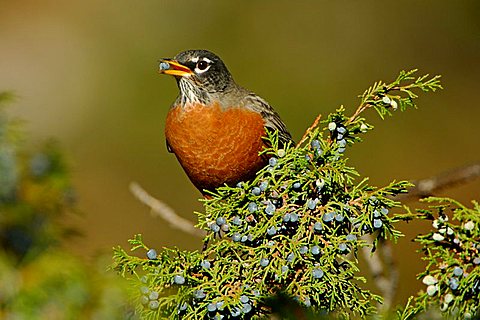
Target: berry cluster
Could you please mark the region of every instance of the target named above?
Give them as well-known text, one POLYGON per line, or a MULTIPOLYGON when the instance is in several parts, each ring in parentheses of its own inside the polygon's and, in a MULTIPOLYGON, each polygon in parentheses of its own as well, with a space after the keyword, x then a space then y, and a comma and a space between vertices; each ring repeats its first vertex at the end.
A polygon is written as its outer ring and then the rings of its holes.
POLYGON ((357 240, 364 234, 374 234, 379 237, 396 237, 389 209, 398 204, 387 197, 405 190, 407 183, 395 183, 378 190, 364 183, 355 185, 354 181, 355 171, 345 165, 345 160, 338 160, 347 144, 347 140, 353 138, 346 126, 337 119, 328 123, 329 138, 324 139, 319 128, 312 132, 309 141, 300 147, 289 146, 285 149, 278 149, 272 136, 272 148, 267 151, 270 158, 268 165, 260 171, 254 181, 240 183, 235 187, 223 187, 206 202, 206 214, 200 214, 200 224, 208 233, 203 251, 189 254, 163 250, 159 256, 155 249, 146 248, 139 238, 130 242, 137 247, 145 247, 147 259, 142 263, 143 267, 150 271, 149 292, 142 286, 140 290, 140 301, 146 311, 159 313, 174 318, 195 314, 214 319, 245 319, 254 316, 265 315, 271 312, 267 298, 278 292, 283 292, 301 305, 318 310, 335 310, 342 307, 345 301, 350 301, 350 311, 363 316, 372 310, 372 301, 377 297, 351 280, 357 278, 356 252, 368 243, 357 240), (172 289, 177 290, 176 298, 168 300, 162 296, 172 289))
MULTIPOLYGON (((425 260, 432 261, 425 272, 420 275, 423 283, 427 286, 424 294, 419 296, 419 300, 428 301, 433 298, 440 299, 440 311, 450 314, 455 314, 463 310, 463 317, 468 318, 480 311, 478 307, 480 301, 480 207, 469 209, 455 202, 443 199, 444 205, 432 207, 431 211, 422 211, 425 218, 433 220, 432 225, 433 231, 428 234, 418 237, 417 241, 423 244, 426 256, 425 260)), ((435 201, 440 200, 433 198, 428 201, 435 201)))
POLYGON ((398 105, 396 101, 388 96, 383 96, 382 98, 382 102, 386 108, 392 108, 394 112, 395 111, 398 109, 398 105))
POLYGON ((157 310, 159 307, 159 293, 160 292, 151 290, 146 286, 142 286, 140 289, 141 296, 140 299, 141 304, 143 305, 151 310, 157 310))
MULTIPOLYGON (((347 141, 346 138, 348 134, 346 127, 342 125, 340 125, 335 122, 331 122, 329 123, 328 124, 328 129, 331 133, 331 137, 336 141, 337 149, 336 151, 341 154, 345 152, 345 149, 347 145, 347 141)), ((316 141, 319 141, 315 139, 312 143, 316 141)))
MULTIPOLYGON (((200 217, 211 232, 207 239, 216 245, 205 251, 205 255, 214 256, 218 259, 223 256, 217 249, 218 241, 232 240, 228 261, 236 265, 248 265, 245 278, 251 279, 251 287, 261 294, 250 296, 251 305, 260 313, 269 311, 264 299, 277 291, 284 291, 290 284, 298 282, 296 287, 309 289, 286 291, 299 303, 309 307, 324 308, 332 305, 323 294, 337 289, 340 295, 364 295, 363 305, 355 306, 360 313, 370 307, 368 300, 372 295, 347 280, 355 277, 355 268, 348 253, 355 252, 366 243, 357 240, 360 235, 376 233, 385 237, 392 230, 391 219, 388 215, 389 209, 396 204, 385 196, 405 189, 402 183, 386 187, 381 193, 371 192, 371 187, 355 189, 349 168, 338 166, 338 156, 345 151, 349 135, 347 127, 332 120, 328 125, 330 140, 323 140, 317 130, 303 148, 281 149, 271 148, 269 165, 261 171, 255 181, 242 183, 235 188, 223 188, 213 199, 225 204, 219 207, 214 200, 206 202, 208 214, 200 217), (336 289, 332 285, 332 276, 342 286, 336 289)), ((238 283, 232 282, 231 287, 237 287, 238 283)), ((248 296, 243 290, 241 294, 248 296)), ((240 281, 241 277, 234 280, 240 281)))

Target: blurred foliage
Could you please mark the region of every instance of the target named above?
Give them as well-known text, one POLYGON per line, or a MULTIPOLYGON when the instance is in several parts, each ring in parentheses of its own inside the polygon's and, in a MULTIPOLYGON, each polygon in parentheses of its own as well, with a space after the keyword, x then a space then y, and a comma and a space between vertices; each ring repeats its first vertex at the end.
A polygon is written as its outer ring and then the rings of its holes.
POLYGON ((0 95, 0 319, 70 319, 87 318, 91 319, 122 318, 128 313, 126 289, 123 283, 106 272, 105 264, 91 266, 74 256, 61 245, 68 237, 77 233, 62 225, 62 218, 74 209, 75 193, 71 186, 68 168, 58 146, 53 142, 48 142, 34 154, 27 153, 22 147, 23 140, 18 122, 10 120, 5 111, 5 105, 13 96, 3 91, 0 95))
MULTIPOLYGON (((357 254, 361 248, 371 246, 373 254, 380 240, 396 240, 402 235, 396 228, 396 222, 433 216, 429 211, 398 213, 389 210, 402 205, 393 200, 395 195, 406 192, 410 184, 405 181, 393 182, 380 188, 370 185, 367 178, 358 179, 359 173, 348 165, 344 153, 346 148, 363 140, 363 135, 373 128, 363 117, 364 110, 373 109, 383 118, 395 111, 414 107, 418 91, 430 92, 441 88, 438 76, 414 76, 416 70, 404 71, 391 83, 377 82, 362 94, 360 105, 352 116, 347 116, 342 106, 320 123, 318 117, 297 146, 288 145, 279 150, 277 135, 273 133, 267 137, 270 147, 263 152, 270 157, 269 165, 260 171, 254 180, 219 188, 204 200, 205 212, 198 213, 199 227, 207 232, 202 252, 163 248, 159 253, 145 244, 141 235, 136 235, 130 242, 132 251, 141 250, 146 257, 132 256, 119 246, 114 251, 115 269, 124 277, 136 281, 137 312, 142 318, 153 319, 246 319, 267 317, 278 310, 282 300, 289 301, 289 311, 278 314, 282 319, 292 312, 291 318, 320 316, 342 318, 363 317, 377 313, 376 304, 383 299, 365 288, 366 279, 360 276, 357 254), (373 244, 365 240, 366 235, 373 237, 373 244)), ((457 315, 474 314, 479 301, 479 285, 475 271, 469 274, 473 283, 456 280, 469 294, 469 302, 463 294, 456 296, 465 303, 451 304, 457 315)), ((473 257, 468 250, 473 250, 478 256, 478 235, 464 234, 463 244, 468 252, 459 254, 472 266, 473 257)), ((432 254, 429 248, 437 239, 422 241, 428 237, 419 240, 429 254, 425 259, 432 265, 446 254, 432 254)), ((413 307, 406 308, 401 317, 405 318, 428 309, 421 302, 422 294, 413 307)), ((478 219, 471 221, 474 214, 463 207, 461 214, 468 222, 468 233, 478 227, 478 219)), ((458 227, 444 225, 444 219, 436 224, 442 234, 452 235, 458 227)), ((462 263, 460 267, 465 278, 469 268, 462 263)), ((460 272, 453 266, 459 263, 448 261, 454 274, 460 272)))

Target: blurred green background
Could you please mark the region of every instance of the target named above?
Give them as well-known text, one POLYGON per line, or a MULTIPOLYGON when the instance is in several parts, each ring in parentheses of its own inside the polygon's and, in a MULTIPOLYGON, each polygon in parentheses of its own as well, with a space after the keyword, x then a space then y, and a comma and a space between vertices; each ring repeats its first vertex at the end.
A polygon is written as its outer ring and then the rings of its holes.
MULTIPOLYGON (((18 98, 9 110, 10 114, 25 120, 31 149, 51 136, 59 140, 73 167, 73 178, 79 199, 78 206, 83 215, 69 219, 85 236, 68 244, 72 251, 87 259, 110 250, 117 244, 126 245, 126 239, 137 233, 143 233, 145 241, 154 247, 177 246, 187 249, 200 249, 200 240, 172 229, 163 221, 152 217, 147 209, 128 192, 128 183, 136 181, 152 194, 165 201, 184 217, 195 220, 194 211, 203 209, 197 199, 201 196, 190 183, 173 155, 167 152, 163 132, 165 115, 177 94, 175 80, 157 74, 157 60, 162 57, 171 57, 185 49, 202 48, 212 50, 221 56, 238 82, 262 96, 276 107, 297 141, 318 113, 327 114, 343 103, 352 112, 358 103, 357 95, 377 80, 393 80, 399 70, 418 67, 422 73, 442 74, 445 91, 420 97, 418 110, 400 114, 382 123, 371 113, 376 128, 364 143, 349 150, 347 155, 359 170, 379 186, 393 179, 414 179, 428 177, 450 168, 474 162, 480 158, 478 122, 480 111, 477 95, 480 85, 480 3, 476 1, 215 1, 117 1, 0 1, 0 90, 14 90, 18 98)), ((398 259, 403 272, 399 289, 402 295, 412 292, 414 276, 421 265, 410 241, 417 229, 404 227, 407 236, 399 248, 398 259)), ((480 198, 479 181, 442 193, 464 202, 480 198)))

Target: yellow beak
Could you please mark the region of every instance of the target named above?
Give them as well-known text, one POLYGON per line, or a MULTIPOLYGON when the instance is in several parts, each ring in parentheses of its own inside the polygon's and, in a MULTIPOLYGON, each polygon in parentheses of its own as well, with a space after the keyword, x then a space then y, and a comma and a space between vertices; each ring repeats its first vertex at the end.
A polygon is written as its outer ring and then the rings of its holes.
POLYGON ((159 73, 164 74, 171 75, 177 77, 181 77, 186 76, 194 74, 193 73, 189 68, 179 63, 178 61, 170 59, 162 59, 161 61, 160 59, 159 69, 159 73))

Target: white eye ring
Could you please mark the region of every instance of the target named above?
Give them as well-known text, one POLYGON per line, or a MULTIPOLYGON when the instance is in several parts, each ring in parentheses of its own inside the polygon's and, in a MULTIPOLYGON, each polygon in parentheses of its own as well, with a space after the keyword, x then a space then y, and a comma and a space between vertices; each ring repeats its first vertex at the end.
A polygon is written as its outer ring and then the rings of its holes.
POLYGON ((211 66, 210 61, 206 61, 205 59, 201 59, 196 65, 195 70, 194 68, 195 73, 200 74, 205 72, 208 71, 211 66))

